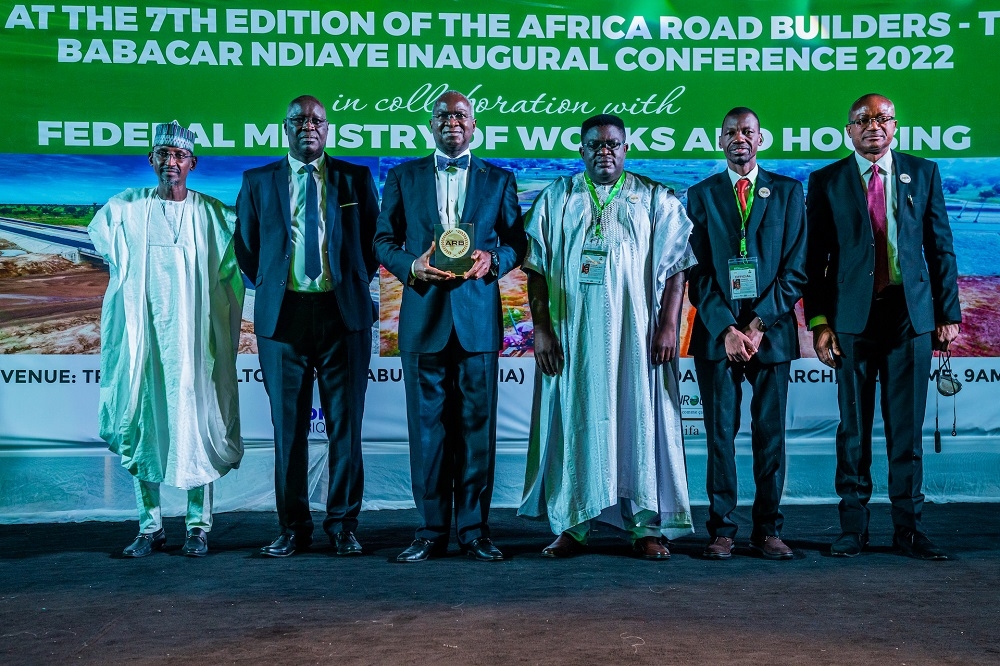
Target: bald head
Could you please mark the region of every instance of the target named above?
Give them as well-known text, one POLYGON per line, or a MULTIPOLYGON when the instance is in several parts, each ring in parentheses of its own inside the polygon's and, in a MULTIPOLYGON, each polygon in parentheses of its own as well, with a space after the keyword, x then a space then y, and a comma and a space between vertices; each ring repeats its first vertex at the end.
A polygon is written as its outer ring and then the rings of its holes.
POLYGON ((868 93, 858 98, 852 105, 849 112, 849 119, 854 118, 853 114, 862 109, 876 106, 885 105, 893 109, 893 113, 889 115, 894 115, 894 105, 891 100, 883 95, 876 93, 868 93))
POLYGON ((288 106, 287 116, 292 116, 293 107, 301 107, 302 104, 309 103, 323 108, 323 104, 315 97, 310 95, 301 95, 290 102, 288 106))

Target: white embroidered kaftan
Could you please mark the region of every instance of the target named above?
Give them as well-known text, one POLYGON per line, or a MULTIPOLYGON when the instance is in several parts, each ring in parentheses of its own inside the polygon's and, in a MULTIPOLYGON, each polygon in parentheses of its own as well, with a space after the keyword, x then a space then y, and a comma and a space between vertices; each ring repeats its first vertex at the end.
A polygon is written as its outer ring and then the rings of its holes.
POLYGON ((214 199, 190 190, 184 203, 163 202, 152 188, 127 190, 115 196, 99 211, 87 229, 96 249, 110 264, 110 277, 101 317, 102 349, 99 430, 111 450, 122 455, 122 466, 142 481, 162 482, 188 490, 212 482, 239 465, 243 451, 240 435, 238 388, 235 365, 242 314, 244 288, 231 243, 236 219, 232 210, 214 199))
POLYGON ((549 378, 536 369, 536 376, 524 495, 519 514, 531 517, 547 517, 555 534, 594 518, 622 527, 620 500, 631 501, 633 514, 644 509, 658 514, 660 532, 669 539, 692 531, 680 415, 676 361, 659 367, 651 365, 649 350, 666 278, 696 263, 687 241, 692 227, 683 207, 666 186, 628 171, 621 192, 600 216, 603 240, 596 235, 596 210, 583 175, 559 178, 539 195, 525 221, 531 247, 523 266, 547 277, 550 319, 565 354, 563 373, 549 378), (581 284, 579 276, 584 245, 597 245, 608 252, 604 284, 581 284))

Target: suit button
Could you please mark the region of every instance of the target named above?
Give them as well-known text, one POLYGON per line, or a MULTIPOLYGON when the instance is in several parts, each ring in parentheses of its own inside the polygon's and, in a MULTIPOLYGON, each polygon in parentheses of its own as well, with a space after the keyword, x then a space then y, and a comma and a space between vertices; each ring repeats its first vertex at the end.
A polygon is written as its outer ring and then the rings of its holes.
POLYGON ((875 275, 874 274, 874 272, 872 271, 868 274, 871 276, 875 275))
POLYGON ((284 286, 285 285, 285 281, 283 279, 280 283, 281 286, 284 286))
MULTIPOLYGON (((289 259, 289 255, 287 253, 284 257, 286 260, 289 259)), ((874 242, 873 245, 874 247, 874 242)))

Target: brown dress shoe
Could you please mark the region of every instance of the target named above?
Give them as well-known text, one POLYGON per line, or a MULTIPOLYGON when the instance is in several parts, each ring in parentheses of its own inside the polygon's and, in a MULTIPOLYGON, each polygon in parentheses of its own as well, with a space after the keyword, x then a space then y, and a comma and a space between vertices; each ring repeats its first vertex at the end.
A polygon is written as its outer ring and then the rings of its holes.
POLYGON ((731 559, 734 542, 733 538, 719 536, 712 539, 703 552, 703 557, 710 559, 731 559))
POLYGON ((784 560, 791 559, 795 556, 793 550, 784 543, 779 537, 773 535, 769 535, 764 537, 762 541, 751 540, 750 548, 766 559, 777 560, 784 560))
POLYGON ((572 556, 581 550, 583 546, 567 533, 563 532, 549 545, 542 550, 541 554, 543 557, 556 558, 566 558, 572 556))
POLYGON ((638 539, 633 542, 633 552, 637 555, 645 559, 654 560, 665 560, 670 558, 670 552, 666 545, 665 540, 659 537, 648 536, 638 539))

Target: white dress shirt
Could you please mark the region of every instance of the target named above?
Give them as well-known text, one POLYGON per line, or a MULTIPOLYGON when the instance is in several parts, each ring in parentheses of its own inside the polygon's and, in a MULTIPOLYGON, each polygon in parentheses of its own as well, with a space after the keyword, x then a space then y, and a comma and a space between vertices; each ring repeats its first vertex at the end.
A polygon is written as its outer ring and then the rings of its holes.
POLYGON ((453 159, 436 149, 434 153, 436 190, 440 224, 448 228, 453 228, 462 221, 461 216, 464 209, 468 184, 468 176, 471 169, 471 154, 468 149, 456 157, 468 156, 470 161, 469 168, 465 169, 457 169, 453 173, 436 167, 438 155, 447 159, 453 159))

